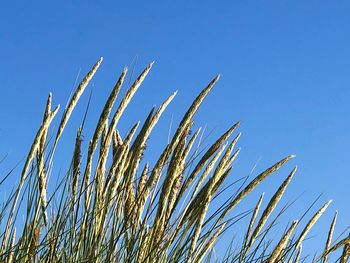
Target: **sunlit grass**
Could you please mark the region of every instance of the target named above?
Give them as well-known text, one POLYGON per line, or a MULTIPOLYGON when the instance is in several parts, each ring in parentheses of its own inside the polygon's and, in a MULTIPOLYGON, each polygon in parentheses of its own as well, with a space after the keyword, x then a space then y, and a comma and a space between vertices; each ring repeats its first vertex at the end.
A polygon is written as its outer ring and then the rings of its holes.
MULTIPOLYGON (((211 261, 216 240, 242 222, 230 216, 230 211, 263 181, 291 159, 293 155, 288 156, 272 165, 249 182, 231 192, 223 191, 223 184, 233 168, 233 164, 239 153, 236 144, 241 134, 236 131, 241 122, 236 122, 205 151, 198 148, 201 130, 193 130, 193 116, 220 76, 215 77, 189 107, 168 144, 164 147, 154 166, 150 167, 144 154, 149 136, 167 106, 175 96, 176 92, 170 95, 159 108, 152 108, 144 121, 135 123, 123 139, 119 134, 117 124, 124 111, 150 70, 153 63, 149 64, 136 80, 127 90, 115 112, 112 109, 128 70, 123 71, 107 99, 91 139, 87 151, 82 148, 83 125, 78 128, 73 154, 65 161, 70 163, 70 168, 61 178, 54 192, 47 192, 47 179, 52 170, 55 150, 65 126, 81 95, 102 62, 102 57, 84 78, 70 99, 64 111, 54 137, 47 136, 50 126, 60 107, 51 110, 51 93, 48 98, 42 122, 24 163, 18 186, 3 205, 0 216, 1 230, 1 262, 199 262, 203 260, 211 261), (207 209, 216 195, 226 196, 226 200, 214 212, 207 209), (20 229, 16 229, 19 213, 24 213, 25 221, 20 229)), ((295 167, 269 201, 265 209, 261 210, 263 194, 254 209, 246 213, 250 218, 244 239, 228 248, 226 255, 221 258, 225 262, 298 262, 302 257, 302 244, 308 232, 332 201, 326 202, 309 220, 305 226, 300 225, 298 220, 286 222, 284 231, 280 232, 280 240, 271 243, 269 232, 273 224, 266 222, 278 220, 279 215, 274 218, 270 217, 296 171, 295 167), (297 227, 300 233, 296 234, 297 227)), ((350 252, 350 237, 332 243, 336 214, 320 255, 314 261, 326 262, 328 255, 338 249, 344 248, 339 262, 346 262, 350 252)))

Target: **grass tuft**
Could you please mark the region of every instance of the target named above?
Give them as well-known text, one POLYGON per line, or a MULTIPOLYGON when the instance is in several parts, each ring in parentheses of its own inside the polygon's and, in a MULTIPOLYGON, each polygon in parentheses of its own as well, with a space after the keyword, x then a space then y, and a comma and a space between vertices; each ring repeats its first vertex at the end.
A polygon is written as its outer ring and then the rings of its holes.
MULTIPOLYGON (((195 113, 218 80, 219 74, 200 93, 189 107, 173 134, 152 168, 146 152, 149 136, 169 104, 178 92, 172 94, 157 108, 153 106, 145 120, 135 123, 125 137, 121 137, 117 129, 118 123, 126 108, 151 69, 153 62, 149 64, 126 91, 115 111, 111 111, 122 88, 127 72, 125 67, 107 99, 87 148, 83 141, 85 116, 76 134, 74 147, 65 150, 73 154, 67 160, 70 165, 68 170, 58 177, 58 182, 53 191, 47 191, 48 178, 52 177, 55 150, 64 129, 81 96, 102 62, 102 57, 85 76, 68 102, 54 136, 50 136, 52 122, 59 109, 51 110, 52 96, 50 92, 45 108, 43 120, 37 132, 23 166, 18 185, 0 210, 1 239, 0 262, 203 262, 210 262, 215 254, 215 244, 226 232, 238 229, 247 229, 242 241, 233 240, 225 256, 220 258, 224 262, 297 262, 303 257, 301 248, 308 233, 329 205, 329 201, 313 215, 304 228, 297 234, 300 221, 296 220, 288 224, 279 241, 275 242, 269 237, 270 231, 286 208, 272 218, 278 203, 281 199, 296 170, 292 171, 276 191, 259 217, 264 194, 262 194, 255 207, 238 215, 230 212, 241 202, 261 183, 295 156, 291 154, 259 174, 249 182, 237 188, 236 183, 224 184, 231 173, 240 151, 236 146, 242 133, 235 133, 241 122, 234 124, 204 151, 199 128, 192 134, 195 113), (219 195, 221 204, 212 209, 211 204, 219 195), (247 227, 243 218, 250 216, 247 227)), ((326 262, 331 254, 343 247, 343 252, 338 254, 340 262, 347 262, 350 252, 350 238, 346 237, 338 242, 331 244, 337 213, 332 222, 325 247, 313 262, 326 262)))

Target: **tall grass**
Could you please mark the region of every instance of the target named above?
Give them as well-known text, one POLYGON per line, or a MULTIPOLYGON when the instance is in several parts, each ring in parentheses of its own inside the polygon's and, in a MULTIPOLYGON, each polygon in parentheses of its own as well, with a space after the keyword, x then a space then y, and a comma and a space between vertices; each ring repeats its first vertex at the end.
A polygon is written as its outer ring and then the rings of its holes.
MULTIPOLYGON (((225 262, 297 262, 303 259, 301 248, 306 235, 331 202, 327 202, 313 215, 305 226, 300 225, 300 221, 287 222, 285 232, 281 234, 279 241, 271 242, 269 233, 280 214, 271 219, 273 212, 296 171, 296 166, 290 173, 259 216, 263 199, 263 194, 254 208, 241 217, 252 215, 248 225, 243 225, 239 219, 230 217, 230 212, 236 206, 263 181, 295 156, 290 155, 272 165, 249 182, 228 193, 223 186, 233 167, 233 163, 239 152, 235 145, 241 134, 236 132, 240 122, 233 124, 206 151, 195 146, 201 141, 200 128, 193 132, 193 117, 201 104, 219 78, 215 77, 194 100, 183 117, 169 143, 165 147, 152 168, 144 155, 149 136, 165 109, 177 93, 172 94, 157 108, 152 108, 144 122, 136 122, 124 138, 119 135, 117 124, 127 106, 149 72, 153 63, 149 64, 126 91, 114 113, 112 108, 123 85, 127 71, 126 67, 108 97, 86 151, 82 148, 83 125, 78 128, 72 153, 69 170, 63 175, 53 193, 47 191, 47 179, 50 175, 56 148, 62 133, 80 97, 102 62, 102 57, 86 75, 73 94, 64 110, 56 132, 52 137, 50 126, 60 107, 51 110, 51 93, 45 107, 43 119, 24 163, 18 185, 3 205, 0 216, 1 232, 0 262, 190 262, 211 261, 216 242, 229 228, 233 229, 237 224, 247 229, 243 240, 233 243, 221 260, 225 262), (215 211, 208 210, 210 203, 219 195, 227 198, 215 211), (19 223, 19 214, 25 218, 24 223, 19 223)), ((330 254, 339 249, 344 248, 339 262, 346 262, 349 256, 350 236, 332 243, 332 238, 336 218, 335 214, 322 253, 312 261, 325 263, 330 254)))

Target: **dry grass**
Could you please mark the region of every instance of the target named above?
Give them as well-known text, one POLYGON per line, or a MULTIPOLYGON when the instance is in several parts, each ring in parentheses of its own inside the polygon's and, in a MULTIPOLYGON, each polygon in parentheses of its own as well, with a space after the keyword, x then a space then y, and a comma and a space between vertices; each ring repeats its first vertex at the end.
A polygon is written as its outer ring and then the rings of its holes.
MULTIPOLYGON (((87 149, 82 141, 84 124, 78 128, 74 147, 65 151, 72 151, 69 170, 63 175, 53 193, 46 190, 54 159, 54 153, 60 137, 80 97, 102 62, 102 57, 84 78, 70 99, 55 132, 50 127, 59 107, 51 111, 52 95, 48 97, 42 122, 25 161, 18 185, 2 207, 0 221, 2 226, 0 256, 0 262, 192 262, 211 261, 216 241, 228 230, 232 231, 237 224, 242 228, 241 219, 252 213, 243 242, 234 241, 233 248, 221 260, 225 262, 297 262, 302 256, 301 250, 302 244, 309 231, 329 205, 330 200, 313 216, 297 236, 299 221, 293 221, 278 242, 271 242, 268 233, 280 215, 270 218, 296 171, 296 167, 276 191, 259 218, 263 196, 262 194, 255 208, 238 218, 232 217, 230 212, 263 181, 295 156, 290 155, 259 174, 249 182, 236 189, 234 184, 224 188, 224 183, 231 172, 239 151, 236 147, 240 132, 230 139, 240 124, 236 122, 203 153, 202 146, 193 147, 200 137, 200 127, 191 135, 194 115, 220 76, 215 77, 192 103, 153 167, 149 165, 144 154, 149 136, 169 103, 175 98, 176 92, 169 96, 159 108, 152 108, 145 121, 135 123, 123 139, 116 127, 125 109, 151 69, 153 63, 149 64, 125 93, 113 114, 112 109, 121 90, 127 71, 125 67, 106 101, 87 149), (209 206, 220 195, 227 198, 222 205, 213 210, 209 206), (25 218, 25 223, 19 225, 19 214, 25 218)), ((335 225, 335 216, 331 226, 325 248, 315 261, 325 262, 330 254, 342 247, 341 262, 346 262, 349 256, 349 236, 331 245, 331 241, 335 225)))

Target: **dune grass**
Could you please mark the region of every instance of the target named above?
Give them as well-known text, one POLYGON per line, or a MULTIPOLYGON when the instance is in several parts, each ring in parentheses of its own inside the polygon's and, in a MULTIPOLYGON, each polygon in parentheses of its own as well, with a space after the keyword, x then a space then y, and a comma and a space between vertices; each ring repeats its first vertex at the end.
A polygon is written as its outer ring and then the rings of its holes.
MULTIPOLYGON (((197 146, 201 138, 201 129, 193 130, 193 117, 201 104, 219 78, 215 77, 194 100, 183 117, 174 134, 151 168, 144 154, 149 137, 163 112, 176 95, 172 94, 157 108, 152 108, 144 121, 135 123, 123 139, 119 134, 117 124, 127 106, 149 72, 153 63, 149 64, 128 89, 113 113, 112 108, 121 89, 128 69, 124 69, 108 97, 86 151, 82 148, 83 124, 77 131, 72 155, 67 161, 71 166, 64 174, 53 192, 47 192, 47 185, 53 163, 55 150, 66 125, 80 97, 102 62, 102 57, 83 79, 71 97, 63 113, 57 130, 52 137, 50 126, 60 107, 51 110, 51 93, 45 107, 43 120, 38 130, 24 164, 17 187, 2 206, 0 216, 1 232, 0 262, 208 262, 212 261, 216 241, 230 229, 241 223, 239 219, 230 217, 230 211, 263 181, 295 156, 290 155, 277 162, 234 191, 225 191, 224 182, 229 175, 239 152, 236 145, 241 134, 236 131, 240 122, 235 123, 206 150, 199 150, 197 146), (208 209, 210 204, 219 194, 227 199, 214 211, 208 209), (18 223, 23 213, 25 221, 22 225, 18 223)), ((326 262, 331 253, 344 249, 337 261, 346 263, 350 252, 350 237, 331 242, 337 214, 333 220, 321 254, 312 260, 302 253, 302 244, 308 232, 327 208, 331 201, 326 202, 309 220, 303 227, 298 220, 287 222, 278 242, 270 242, 269 231, 280 215, 270 218, 296 170, 295 166, 259 216, 259 212, 262 208, 263 194, 259 199, 255 208, 246 212, 245 216, 250 216, 249 225, 239 225, 247 229, 243 239, 238 243, 234 242, 220 261, 227 262, 326 262)))

